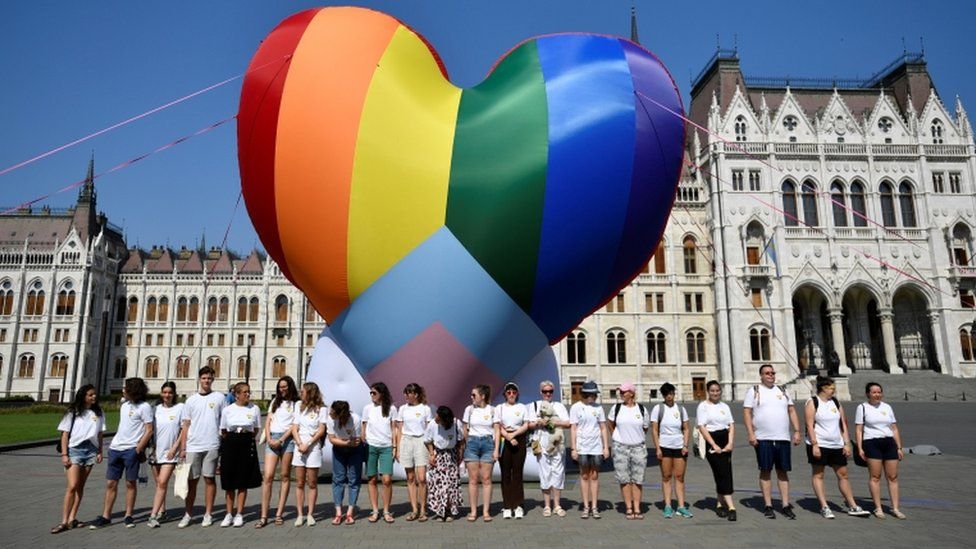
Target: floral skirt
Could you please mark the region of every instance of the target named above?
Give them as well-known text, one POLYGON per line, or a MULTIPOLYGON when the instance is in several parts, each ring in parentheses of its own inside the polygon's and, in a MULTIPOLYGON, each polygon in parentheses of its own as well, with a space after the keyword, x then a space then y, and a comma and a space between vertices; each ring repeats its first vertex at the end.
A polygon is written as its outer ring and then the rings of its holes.
POLYGON ((435 464, 427 470, 428 507, 437 517, 443 517, 448 514, 455 515, 460 514, 460 506, 462 499, 462 492, 460 482, 460 454, 456 448, 435 450, 435 464))

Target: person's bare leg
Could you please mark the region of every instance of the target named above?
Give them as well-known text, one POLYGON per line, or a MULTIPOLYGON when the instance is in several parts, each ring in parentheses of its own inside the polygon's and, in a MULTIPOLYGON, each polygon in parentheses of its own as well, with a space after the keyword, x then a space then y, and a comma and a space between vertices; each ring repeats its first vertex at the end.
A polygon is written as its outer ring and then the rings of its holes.
POLYGON ((108 480, 106 484, 106 491, 104 500, 102 516, 110 519, 113 506, 116 499, 118 487, 118 480, 108 480))
POLYGON ((205 489, 205 514, 212 514, 216 496, 217 488, 215 477, 204 477, 205 489))
MULTIPOLYGON (((885 474, 887 480, 892 509, 896 510, 900 510, 900 494, 898 476, 899 462, 896 460, 888 460, 883 462, 885 474)), ((879 487, 879 495, 880 493, 880 485, 879 487)))
POLYGON ((787 507, 790 503, 789 496, 789 477, 787 472, 776 469, 777 474, 778 488, 780 494, 783 507, 787 507))
POLYGON ((821 509, 827 507, 827 502, 825 494, 824 481, 824 475, 825 467, 821 465, 812 465, 812 485, 816 496, 819 501, 821 509))
POLYGON ((760 489, 761 491, 765 506, 770 508, 772 505, 772 494, 771 475, 771 471, 762 470, 764 471, 760 471, 759 478, 760 489))
MULTIPOLYGON (((266 452, 265 455, 263 476, 262 483, 262 492, 260 517, 267 519, 271 500, 273 492, 275 471, 277 467, 278 457, 276 454, 266 452)), ((279 510, 281 506, 279 499, 279 510)))

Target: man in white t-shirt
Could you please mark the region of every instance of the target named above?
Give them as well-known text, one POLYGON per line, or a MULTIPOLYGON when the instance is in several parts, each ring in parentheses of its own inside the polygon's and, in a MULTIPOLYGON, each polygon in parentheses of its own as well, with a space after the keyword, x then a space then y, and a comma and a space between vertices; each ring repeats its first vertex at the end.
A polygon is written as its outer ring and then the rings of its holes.
POLYGON ((565 475, 565 432, 562 430, 570 428, 569 414, 566 408, 561 402, 553 401, 555 386, 551 380, 545 380, 540 383, 539 388, 541 399, 531 404, 528 411, 529 419, 535 430, 533 434, 533 447, 539 446, 535 454, 539 464, 540 484, 544 501, 543 516, 549 516, 554 513, 561 517, 567 514, 560 504, 561 491, 564 487, 565 475), (548 409, 551 413, 543 414, 548 409))
POLYGON ((801 440, 798 418, 793 401, 786 391, 776 385, 776 374, 774 368, 767 363, 760 367, 761 383, 748 389, 744 398, 744 421, 748 434, 749 443, 755 448, 760 472, 760 486, 765 504, 764 515, 773 520, 776 516, 772 507, 771 471, 774 467, 777 473, 778 485, 783 507, 782 512, 788 518, 795 519, 795 513, 789 501, 789 478, 788 473, 791 469, 791 445, 799 445, 801 440), (790 429, 791 425, 793 432, 791 438, 790 429))
POLYGON ((211 366, 205 366, 199 370, 199 392, 187 398, 183 411, 183 424, 180 436, 181 456, 190 466, 187 496, 185 502, 185 514, 178 525, 179 529, 190 525, 199 477, 203 476, 205 484, 205 512, 201 525, 206 528, 212 524, 212 514, 216 493, 216 477, 220 442, 220 432, 219 428, 221 413, 226 404, 225 394, 211 390, 216 373, 211 366))

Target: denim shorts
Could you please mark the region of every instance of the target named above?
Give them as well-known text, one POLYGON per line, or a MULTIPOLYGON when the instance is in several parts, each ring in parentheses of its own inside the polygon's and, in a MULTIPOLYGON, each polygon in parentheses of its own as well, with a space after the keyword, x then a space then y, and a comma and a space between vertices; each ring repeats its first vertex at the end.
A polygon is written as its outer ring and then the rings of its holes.
POLYGON ((139 462, 135 447, 124 450, 114 450, 110 448, 108 455, 106 475, 106 479, 116 481, 121 480, 124 471, 126 481, 130 482, 134 482, 138 479, 139 462))
POLYGON ((70 463, 81 466, 93 466, 96 462, 96 457, 98 450, 95 444, 88 440, 86 440, 76 447, 69 447, 68 452, 70 463))
POLYGON ((271 432, 266 443, 265 452, 267 454, 274 454, 280 458, 286 453, 295 453, 295 444, 294 439, 292 436, 280 446, 278 448, 274 448, 270 445, 270 441, 281 438, 284 434, 283 432, 271 432))
POLYGON ((477 462, 492 463, 494 460, 493 456, 494 448, 494 438, 490 435, 476 437, 468 437, 464 450, 463 459, 466 462, 477 462))
POLYGON ((601 469, 604 459, 602 454, 578 454, 578 463, 580 468, 601 469))

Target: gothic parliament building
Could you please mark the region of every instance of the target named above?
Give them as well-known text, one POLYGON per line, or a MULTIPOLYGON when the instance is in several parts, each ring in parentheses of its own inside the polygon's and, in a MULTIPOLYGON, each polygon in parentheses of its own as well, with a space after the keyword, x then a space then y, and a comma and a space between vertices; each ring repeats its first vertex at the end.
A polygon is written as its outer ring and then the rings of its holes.
MULTIPOLYGON (((719 379, 730 398, 741 398, 745 387, 757 383, 759 364, 774 363, 784 380, 800 377, 812 368, 839 372, 935 370, 951 376, 976 377, 976 267, 973 263, 976 226, 976 155, 970 122, 958 97, 950 109, 936 90, 921 54, 906 53, 869 79, 857 80, 752 77, 744 74, 736 51, 718 50, 692 84, 689 123, 684 169, 665 236, 642 274, 553 348, 561 365, 560 384, 568 401, 586 379, 598 381, 605 400, 617 398, 615 387, 624 380, 637 383, 641 400, 653 399, 664 380, 676 384, 679 399, 703 399, 706 380, 719 379)), ((0 216, 0 396, 28 395, 39 400, 66 401, 81 384, 93 383, 101 393, 119 392, 126 376, 142 376, 154 392, 166 379, 176 381, 180 393, 192 392, 200 366, 214 366, 220 390, 239 380, 249 379, 256 398, 268 398, 282 374, 302 380, 324 321, 264 253, 236 254, 226 249, 129 248, 120 229, 97 211, 92 164, 73 208, 22 208, 0 216)))

